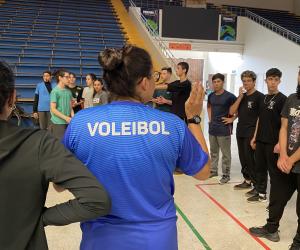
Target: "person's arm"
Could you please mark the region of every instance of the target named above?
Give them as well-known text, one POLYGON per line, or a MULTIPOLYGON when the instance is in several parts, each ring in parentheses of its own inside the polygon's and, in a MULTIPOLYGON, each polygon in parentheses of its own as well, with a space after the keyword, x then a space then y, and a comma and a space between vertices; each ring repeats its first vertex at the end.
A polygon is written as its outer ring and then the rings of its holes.
POLYGON ((85 105, 84 101, 85 103, 86 94, 86 88, 83 89, 82 97, 83 105, 82 105, 84 110, 85 107, 86 109, 85 105))
POLYGON ((72 118, 65 115, 58 111, 56 107, 57 107, 56 102, 51 102, 51 112, 58 117, 64 120, 68 123, 69 123, 71 119, 72 118))
POLYGON ((240 104, 242 100, 244 95, 243 91, 243 87, 240 87, 239 90, 239 95, 235 102, 232 104, 229 110, 229 115, 233 116, 238 113, 238 109, 240 104))
POLYGON ((259 123, 259 119, 258 117, 256 124, 256 126, 254 134, 250 142, 250 145, 253 150, 256 150, 256 139, 259 123))
MULTIPOLYGON (((70 101, 70 114, 71 118, 74 117, 74 111, 72 105, 72 101, 70 101)), ((68 124, 70 122, 69 120, 68 124)))
POLYGON ((158 96, 158 100, 157 103, 161 105, 162 104, 166 104, 170 106, 172 106, 172 100, 169 100, 167 99, 162 96, 161 96, 159 98, 158 96))
POLYGON ((287 143, 288 119, 283 117, 281 119, 281 127, 279 135, 279 144, 280 156, 277 163, 278 168, 282 171, 282 172, 289 173, 289 171, 287 162, 289 157, 288 158, 287 151, 287 143))
POLYGON ((69 224, 75 222, 90 220, 103 216, 109 213, 111 206, 109 197, 104 188, 82 163, 78 160, 56 139, 47 133, 46 133, 40 143, 39 157, 39 161, 41 172, 47 182, 52 182, 56 184, 59 189, 63 188, 69 190, 75 197, 75 199, 45 209, 42 215, 42 218, 45 226, 50 225, 55 225, 60 226, 69 224))
MULTIPOLYGON (((204 96, 205 96, 205 92, 202 85, 199 83, 195 83, 197 84, 193 84, 191 93, 185 105, 185 109, 187 117, 187 119, 190 119, 197 115, 200 116, 202 111, 204 96)), ((200 124, 189 124, 188 127, 193 135, 196 139, 200 145, 203 151, 208 155, 209 155, 208 147, 207 146, 200 124)), ((210 167, 211 163, 209 157, 207 161, 207 162, 201 170, 193 176, 195 178, 199 180, 204 180, 208 178, 210 174, 210 167)))
POLYGON ((38 119, 38 109, 39 95, 36 93, 34 97, 33 108, 33 115, 35 119, 38 119))
POLYGON ((165 84, 159 84, 155 86, 155 90, 165 90, 169 87, 165 84))
POLYGON ((207 105, 207 109, 209 122, 211 122, 211 105, 208 100, 207 105))

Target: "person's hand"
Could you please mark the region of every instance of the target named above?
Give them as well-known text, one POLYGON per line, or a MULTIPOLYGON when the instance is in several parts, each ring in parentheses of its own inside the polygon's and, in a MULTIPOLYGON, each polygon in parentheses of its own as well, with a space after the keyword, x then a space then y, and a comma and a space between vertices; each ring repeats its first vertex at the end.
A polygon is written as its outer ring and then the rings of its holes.
POLYGON ((253 150, 256 150, 256 139, 257 138, 253 137, 250 142, 250 145, 253 150))
POLYGON ((158 104, 158 102, 157 98, 153 98, 152 97, 151 102, 158 104))
POLYGON ((239 97, 243 97, 244 93, 244 88, 242 85, 239 89, 239 97))
POLYGON ((166 104, 167 102, 167 98, 166 100, 163 96, 159 96, 158 98, 159 104, 166 104))
POLYGON ((225 125, 232 124, 234 120, 234 118, 232 117, 230 118, 226 117, 222 117, 222 121, 225 125))
POLYGON ((277 143, 274 148, 273 153, 278 154, 280 153, 280 147, 279 143, 277 143))
POLYGON ((39 118, 38 113, 34 112, 36 113, 33 113, 33 118, 37 120, 39 118))
POLYGON ((69 124, 71 120, 71 117, 66 117, 65 121, 69 124))
POLYGON ((277 163, 277 167, 283 172, 288 174, 289 173, 292 166, 289 165, 291 165, 291 161, 287 155, 283 155, 281 153, 277 163))
POLYGON ((185 110, 187 118, 190 119, 197 115, 200 116, 203 106, 203 102, 205 94, 204 88, 200 82, 195 82, 197 83, 193 83, 191 92, 189 97, 185 104, 185 110))

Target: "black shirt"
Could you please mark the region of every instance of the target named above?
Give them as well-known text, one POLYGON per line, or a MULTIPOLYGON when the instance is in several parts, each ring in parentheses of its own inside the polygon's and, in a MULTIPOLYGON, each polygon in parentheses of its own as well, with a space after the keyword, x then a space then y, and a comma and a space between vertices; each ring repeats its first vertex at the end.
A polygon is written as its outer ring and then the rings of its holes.
MULTIPOLYGON (((284 106, 281 113, 282 117, 288 119, 288 125, 287 146, 287 152, 288 156, 290 156, 297 151, 300 146, 300 99, 298 99, 297 94, 293 94, 288 97, 284 106)), ((294 165, 292 172, 299 174, 300 174, 300 161, 297 161, 294 165)))
POLYGON ((174 115, 175 114, 181 118, 181 119, 185 119, 186 118, 185 109, 185 103, 189 97, 190 96, 191 88, 191 82, 188 80, 181 82, 178 80, 173 82, 168 85, 167 91, 172 93, 172 102, 171 111, 174 115))
MULTIPOLYGON (((76 86, 72 88, 68 87, 69 90, 71 91, 72 95, 73 98, 77 100, 76 101, 78 104, 82 99, 83 88, 79 86, 76 86)), ((73 108, 74 112, 75 113, 76 113, 82 109, 81 105, 79 105, 73 108)))
POLYGON ((261 92, 257 91, 254 92, 254 93, 250 95, 244 94, 243 98, 239 106, 238 111, 238 116, 239 118, 237 126, 237 131, 236 133, 237 137, 242 137, 246 138, 249 137, 253 137, 255 131, 257 120, 259 115, 260 107, 261 103, 263 102, 264 96, 261 92))
POLYGON ((259 122, 256 140, 264 143, 273 144, 277 144, 279 139, 279 133, 281 125, 281 112, 287 98, 285 95, 280 92, 278 94, 272 95, 265 95, 263 102, 262 100, 261 108, 259 116, 259 122))

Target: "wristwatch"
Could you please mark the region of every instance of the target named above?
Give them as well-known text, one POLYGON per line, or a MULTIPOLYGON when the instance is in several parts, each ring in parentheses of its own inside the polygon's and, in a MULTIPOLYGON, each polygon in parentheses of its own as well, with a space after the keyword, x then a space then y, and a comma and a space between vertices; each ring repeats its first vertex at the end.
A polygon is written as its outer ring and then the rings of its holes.
POLYGON ((187 119, 187 123, 190 124, 188 123, 199 124, 201 123, 201 117, 197 115, 196 114, 193 118, 189 119, 187 119))

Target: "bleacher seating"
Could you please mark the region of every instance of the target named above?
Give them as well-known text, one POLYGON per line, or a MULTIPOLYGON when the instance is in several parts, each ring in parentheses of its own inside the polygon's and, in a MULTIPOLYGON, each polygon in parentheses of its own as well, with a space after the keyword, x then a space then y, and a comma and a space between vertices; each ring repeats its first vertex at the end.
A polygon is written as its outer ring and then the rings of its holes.
POLYGON ((295 33, 300 35, 300 18, 292 13, 291 13, 287 11, 278 10, 264 9, 257 8, 243 7, 238 6, 224 5, 227 9, 229 11, 238 15, 244 16, 246 11, 247 10, 248 10, 263 18, 264 18, 282 27, 295 33))
POLYGON ((84 79, 87 73, 94 73, 99 76, 103 75, 98 63, 97 58, 99 52, 107 47, 122 47, 126 42, 123 31, 111 5, 108 0, 87 0, 83 1, 75 0, 53 0, 49 1, 43 0, 10 0, 0 6, 0 59, 6 61, 12 65, 16 75, 16 82, 18 94, 23 98, 29 98, 33 97, 36 84, 42 80, 41 77, 43 71, 48 70, 54 71, 57 68, 63 67, 77 74, 77 83, 84 85, 85 83, 84 79))
MULTIPOLYGON (((132 0, 137 7, 140 7, 146 9, 161 9, 165 6, 183 6, 184 1, 182 0, 132 0)), ((123 0, 123 2, 126 8, 128 8, 130 5, 130 1, 128 0, 123 0)))

